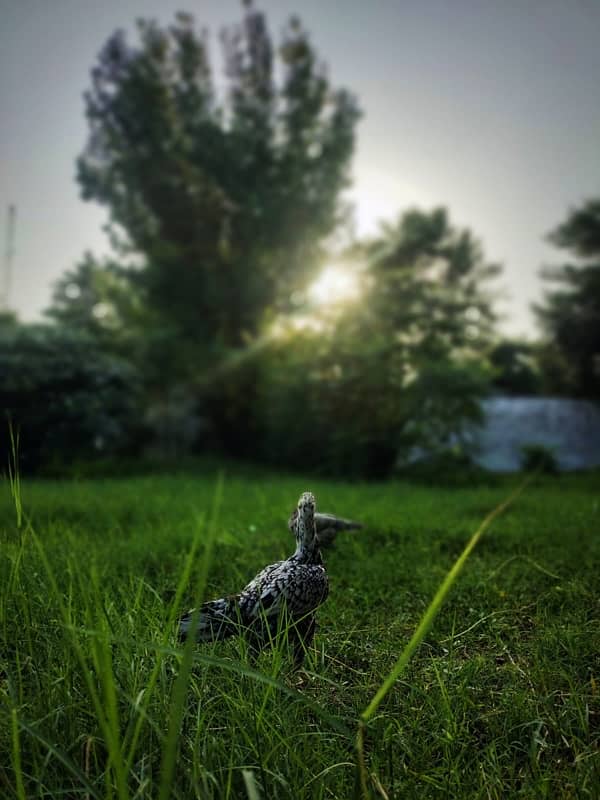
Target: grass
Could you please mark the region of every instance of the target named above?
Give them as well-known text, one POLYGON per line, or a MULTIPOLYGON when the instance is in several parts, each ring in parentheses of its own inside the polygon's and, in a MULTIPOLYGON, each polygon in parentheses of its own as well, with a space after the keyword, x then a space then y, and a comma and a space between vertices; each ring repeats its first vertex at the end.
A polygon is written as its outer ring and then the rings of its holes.
POLYGON ((120 479, 6 482, 0 500, 0 797, 5 798, 347 798, 368 793, 375 797, 572 798, 599 796, 599 665, 600 483, 597 474, 538 479, 484 532, 419 648, 395 681, 386 681, 440 586, 487 514, 509 495, 518 480, 496 481, 495 486, 443 489, 400 483, 347 484, 231 468, 221 481, 214 472, 120 479), (184 648, 175 644, 175 617, 201 596, 218 596, 239 588, 265 564, 288 555, 294 545, 285 523, 300 491, 314 490, 320 508, 365 521, 362 533, 341 535, 326 556, 332 594, 319 613, 319 628, 303 680, 291 673, 284 651, 263 655, 254 669, 239 641, 184 648), (356 732, 362 718, 365 772, 361 781, 357 771, 356 732))

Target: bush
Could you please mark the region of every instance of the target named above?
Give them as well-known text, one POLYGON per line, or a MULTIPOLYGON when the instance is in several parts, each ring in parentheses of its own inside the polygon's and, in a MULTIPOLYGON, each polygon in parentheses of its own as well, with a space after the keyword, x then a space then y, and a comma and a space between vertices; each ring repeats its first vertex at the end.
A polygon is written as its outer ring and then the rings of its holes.
POLYGON ((9 447, 9 423, 19 436, 20 467, 28 473, 54 462, 68 463, 75 459, 132 452, 139 442, 141 432, 139 406, 139 385, 136 372, 128 363, 103 353, 95 342, 82 334, 47 325, 18 326, 0 333, 0 372, 2 379, 0 397, 4 414, 0 439, 3 462, 7 463, 9 447))
POLYGON ((476 464, 468 453, 460 445, 436 452, 428 457, 423 458, 401 467, 398 471, 398 476, 406 480, 429 486, 457 487, 496 486, 501 480, 498 475, 490 472, 476 464))
POLYGON ((559 467, 553 451, 544 445, 532 443, 521 446, 521 468, 525 471, 537 471, 544 474, 557 474, 559 471, 559 467))

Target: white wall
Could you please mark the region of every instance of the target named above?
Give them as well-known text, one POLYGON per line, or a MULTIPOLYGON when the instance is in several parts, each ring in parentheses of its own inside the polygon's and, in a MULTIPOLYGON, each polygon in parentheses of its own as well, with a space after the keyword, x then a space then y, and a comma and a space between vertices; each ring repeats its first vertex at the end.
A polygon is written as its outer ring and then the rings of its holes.
POLYGON ((565 470, 600 466, 600 405, 588 401, 550 397, 510 397, 496 396, 487 399, 484 403, 486 422, 481 430, 475 437, 478 449, 474 454, 476 462, 489 470, 509 472, 520 468, 521 446, 528 444, 541 444, 551 449, 560 467, 565 470))

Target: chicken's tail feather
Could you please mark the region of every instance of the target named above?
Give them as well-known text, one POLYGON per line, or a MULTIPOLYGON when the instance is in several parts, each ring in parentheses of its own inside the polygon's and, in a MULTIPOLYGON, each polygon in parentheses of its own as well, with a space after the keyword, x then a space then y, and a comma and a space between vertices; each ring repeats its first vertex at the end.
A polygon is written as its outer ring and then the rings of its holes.
POLYGON ((206 602, 196 611, 192 610, 183 616, 179 622, 179 638, 184 642, 191 633, 191 626, 195 621, 195 638, 197 642, 205 642, 221 640, 240 633, 239 604, 239 595, 232 595, 227 597, 206 602))

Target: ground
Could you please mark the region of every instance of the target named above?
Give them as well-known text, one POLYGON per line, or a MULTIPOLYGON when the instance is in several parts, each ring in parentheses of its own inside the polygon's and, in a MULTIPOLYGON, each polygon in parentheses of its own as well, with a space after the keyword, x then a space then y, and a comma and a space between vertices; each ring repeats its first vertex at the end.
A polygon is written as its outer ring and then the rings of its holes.
MULTIPOLYGON (((359 716, 394 665, 443 578, 482 519, 520 480, 519 476, 467 488, 426 487, 405 482, 351 484, 233 467, 220 478, 208 467, 194 473, 136 478, 22 482, 16 504, 6 480, 0 500, 0 797, 350 798, 356 789, 355 739, 359 716), (207 598, 238 590, 264 565, 291 554, 294 544, 285 524, 299 493, 313 490, 320 509, 363 521, 365 530, 341 535, 325 556, 332 593, 318 614, 318 633, 303 675, 292 674, 284 650, 262 655, 256 669, 236 640, 183 650, 175 642, 176 617, 200 594, 207 598)), ((369 791, 376 797, 463 798, 598 797, 599 688, 600 477, 596 474, 536 479, 480 540, 420 649, 368 725, 365 747, 369 791)))

